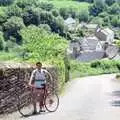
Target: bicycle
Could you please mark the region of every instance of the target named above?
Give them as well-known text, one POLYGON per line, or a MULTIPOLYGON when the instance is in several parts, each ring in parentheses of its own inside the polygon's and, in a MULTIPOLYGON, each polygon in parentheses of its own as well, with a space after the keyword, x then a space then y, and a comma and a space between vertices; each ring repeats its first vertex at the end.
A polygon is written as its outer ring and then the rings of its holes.
MULTIPOLYGON (((33 102, 33 91, 36 90, 37 90, 34 86, 30 86, 25 83, 25 87, 26 85, 28 86, 24 88, 24 94, 23 94, 17 98, 19 102, 18 103, 18 110, 20 114, 24 117, 26 117, 32 115, 33 111, 34 111, 33 102)), ((43 104, 47 111, 50 112, 55 112, 57 109, 59 105, 59 98, 57 94, 54 89, 55 88, 53 88, 48 85, 47 84, 44 90, 43 104)))

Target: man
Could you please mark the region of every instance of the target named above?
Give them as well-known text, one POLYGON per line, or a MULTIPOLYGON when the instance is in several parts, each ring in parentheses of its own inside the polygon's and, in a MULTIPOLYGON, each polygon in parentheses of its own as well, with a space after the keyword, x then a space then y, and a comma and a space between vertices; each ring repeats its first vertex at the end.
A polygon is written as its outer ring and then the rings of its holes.
POLYGON ((44 107, 43 101, 44 97, 44 93, 45 87, 47 81, 46 80, 46 75, 47 73, 52 81, 52 76, 51 75, 47 70, 43 69, 42 68, 42 63, 38 62, 36 64, 36 69, 34 70, 33 71, 31 75, 31 77, 29 83, 30 86, 34 86, 36 88, 34 89, 33 90, 33 95, 34 99, 33 100, 34 110, 33 114, 36 114, 37 112, 37 110, 36 105, 39 100, 40 113, 41 112, 45 112, 44 107))

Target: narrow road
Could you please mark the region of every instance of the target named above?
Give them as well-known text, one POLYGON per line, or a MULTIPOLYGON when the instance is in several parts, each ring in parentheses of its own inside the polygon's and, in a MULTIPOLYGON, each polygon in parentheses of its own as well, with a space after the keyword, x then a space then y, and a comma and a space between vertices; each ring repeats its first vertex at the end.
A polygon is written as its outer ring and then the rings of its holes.
MULTIPOLYGON (((91 77, 79 78, 72 81, 68 84, 66 90, 64 94, 60 99, 60 105, 58 111, 54 113, 45 113, 40 115, 34 116, 32 116, 28 118, 20 118, 19 113, 16 118, 13 114, 11 120, 120 120, 120 82, 119 80, 115 80, 115 74, 112 74, 110 75, 93 76, 91 77)), ((11 117, 10 117, 5 120, 10 120, 11 117)))

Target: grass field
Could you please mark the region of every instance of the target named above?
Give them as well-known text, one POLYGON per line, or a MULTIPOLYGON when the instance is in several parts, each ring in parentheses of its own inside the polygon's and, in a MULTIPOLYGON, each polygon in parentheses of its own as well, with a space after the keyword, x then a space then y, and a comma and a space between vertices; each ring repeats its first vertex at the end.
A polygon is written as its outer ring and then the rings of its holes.
POLYGON ((85 9, 89 9, 88 8, 90 4, 86 2, 79 2, 71 0, 39 0, 42 1, 46 2, 44 1, 52 3, 55 7, 59 9, 60 8, 64 8, 62 7, 69 8, 74 8, 76 10, 80 11, 85 9))

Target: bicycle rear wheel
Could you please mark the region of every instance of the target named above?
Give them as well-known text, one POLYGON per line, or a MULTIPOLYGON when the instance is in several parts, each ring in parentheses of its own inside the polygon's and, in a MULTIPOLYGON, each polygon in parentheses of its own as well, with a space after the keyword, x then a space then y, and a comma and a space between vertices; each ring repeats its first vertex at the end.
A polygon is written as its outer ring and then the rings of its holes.
POLYGON ((44 103, 45 101, 44 105, 45 103, 45 107, 48 112, 55 112, 57 109, 59 105, 59 98, 57 94, 55 93, 49 93, 46 97, 44 103))
POLYGON ((25 93, 20 96, 18 96, 19 103, 18 104, 18 110, 21 115, 25 117, 32 115, 33 111, 34 111, 33 100, 32 96, 31 91, 26 91, 25 93))

